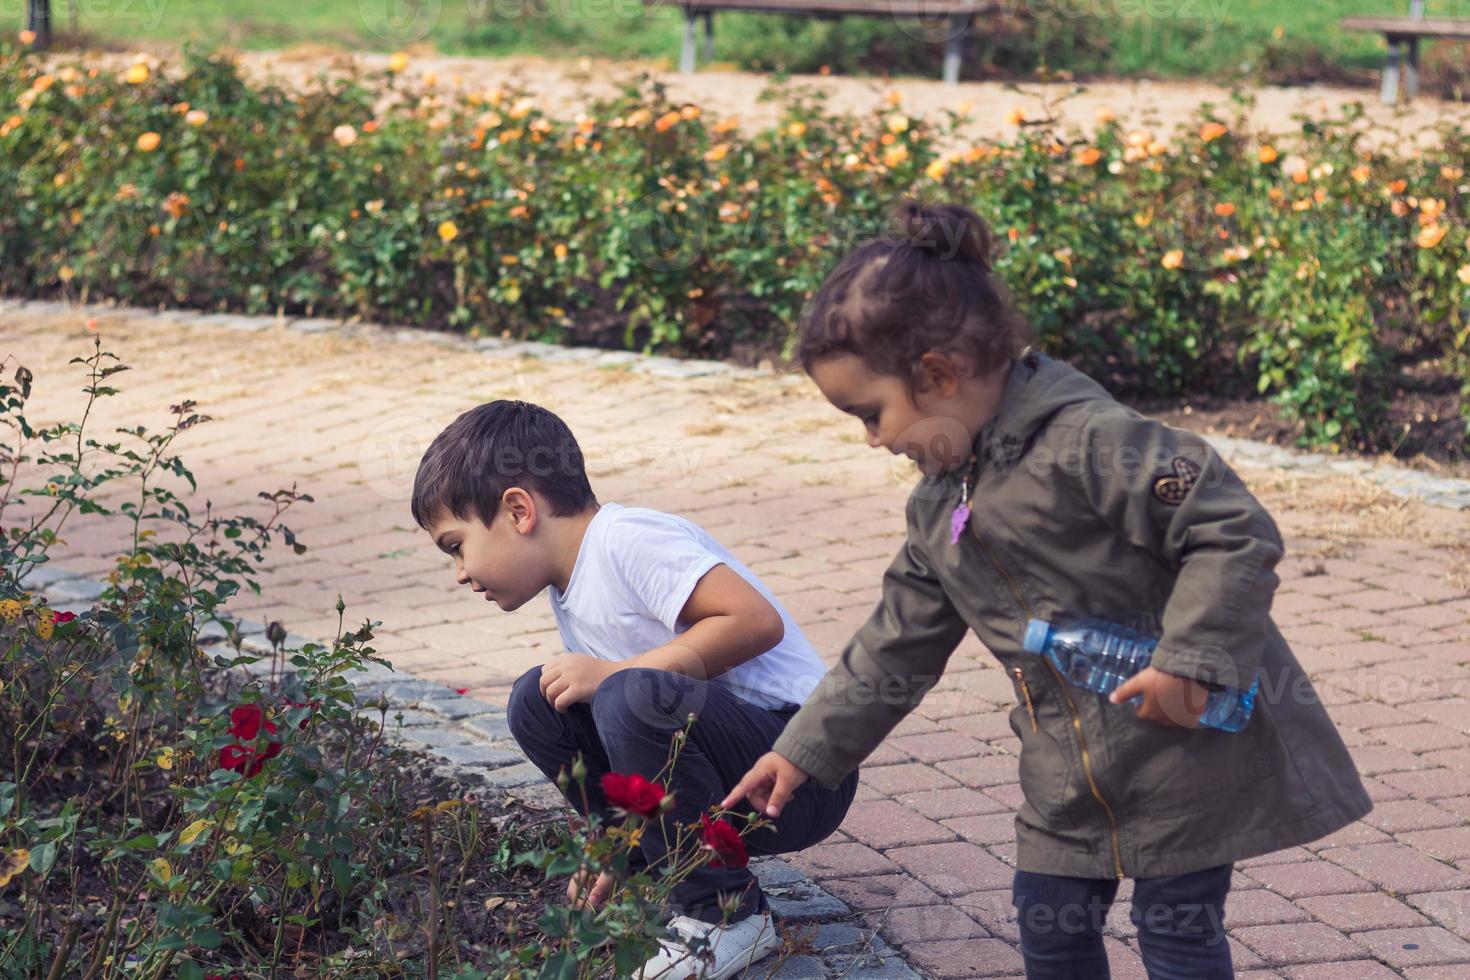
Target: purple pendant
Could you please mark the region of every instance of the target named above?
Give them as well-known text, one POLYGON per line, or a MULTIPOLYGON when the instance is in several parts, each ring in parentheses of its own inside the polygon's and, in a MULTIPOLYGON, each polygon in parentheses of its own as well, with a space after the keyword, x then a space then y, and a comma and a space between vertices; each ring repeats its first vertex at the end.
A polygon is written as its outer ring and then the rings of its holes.
POLYGON ((951 545, 957 544, 967 525, 971 515, 971 509, 967 503, 960 503, 953 511, 951 517, 951 545))

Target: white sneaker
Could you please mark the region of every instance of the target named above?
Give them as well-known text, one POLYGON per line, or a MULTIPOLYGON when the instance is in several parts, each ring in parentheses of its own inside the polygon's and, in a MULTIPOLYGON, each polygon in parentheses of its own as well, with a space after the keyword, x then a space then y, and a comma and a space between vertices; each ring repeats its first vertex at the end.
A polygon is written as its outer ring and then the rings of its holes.
POLYGON ((685 916, 675 916, 668 925, 678 939, 663 939, 661 951, 633 975, 635 980, 726 980, 782 946, 769 911, 752 915, 739 921, 723 925, 708 923, 685 916), (692 950, 693 941, 703 936, 708 941, 698 953, 692 950))

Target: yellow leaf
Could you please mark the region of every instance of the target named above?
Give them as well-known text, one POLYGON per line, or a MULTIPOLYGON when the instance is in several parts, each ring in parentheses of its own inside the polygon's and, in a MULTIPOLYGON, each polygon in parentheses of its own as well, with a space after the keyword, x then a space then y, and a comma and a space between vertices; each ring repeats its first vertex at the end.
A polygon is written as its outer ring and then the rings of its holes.
POLYGON ((173 875, 171 866, 167 859, 161 857, 153 859, 149 864, 149 867, 162 882, 166 884, 172 879, 173 875))
POLYGON ((13 877, 25 869, 29 863, 30 854, 27 849, 21 848, 10 853, 0 865, 0 887, 7 885, 13 877))
POLYGON ((172 770, 174 763, 174 753, 173 748, 169 747, 164 749, 157 755, 156 762, 159 768, 166 770, 172 770))
POLYGON ((179 835, 179 842, 183 844, 187 844, 191 843, 195 840, 207 829, 213 826, 213 821, 208 819, 199 819, 187 826, 179 835))

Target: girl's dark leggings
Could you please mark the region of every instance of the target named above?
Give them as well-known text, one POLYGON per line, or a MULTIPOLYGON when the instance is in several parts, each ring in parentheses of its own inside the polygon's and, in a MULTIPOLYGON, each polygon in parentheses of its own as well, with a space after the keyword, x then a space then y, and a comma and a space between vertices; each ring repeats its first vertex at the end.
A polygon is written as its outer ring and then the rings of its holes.
MULTIPOLYGON (((1224 904, 1231 882, 1232 864, 1185 875, 1135 879, 1131 913, 1149 980, 1232 980, 1234 973, 1224 925, 1224 904)), ((1012 893, 1020 930, 1022 952, 1028 980, 1106 980, 1110 975, 1103 939, 1103 925, 1120 883, 1115 879, 1092 879, 1016 872, 1012 893)))

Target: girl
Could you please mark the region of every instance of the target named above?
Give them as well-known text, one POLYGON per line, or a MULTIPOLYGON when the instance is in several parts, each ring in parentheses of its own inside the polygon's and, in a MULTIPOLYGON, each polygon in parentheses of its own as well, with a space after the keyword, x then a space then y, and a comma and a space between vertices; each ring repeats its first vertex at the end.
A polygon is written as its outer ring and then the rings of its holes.
POLYGON ((912 457, 924 474, 907 505, 908 539, 884 575, 881 602, 812 696, 722 804, 728 808, 744 798, 773 818, 808 778, 833 787, 869 754, 932 687, 967 629, 972 629, 1010 675, 1017 699, 1009 721, 1021 741, 1014 897, 1028 979, 1108 977, 1101 923, 1123 877, 1135 878, 1132 917, 1151 979, 1233 977, 1222 914, 1234 862, 1320 838, 1364 816, 1372 806, 1345 746, 1269 613, 1283 546, 1274 523, 1225 462, 1200 437, 1139 416, 1078 371, 1024 347, 1027 327, 992 274, 990 231, 968 207, 904 202, 895 214, 900 233, 863 244, 839 264, 819 289, 798 338, 802 365, 831 403, 862 421, 871 446, 912 457), (1162 637, 1149 666, 1106 699, 1067 683, 1047 660, 1022 651, 1026 621, 1072 616, 1146 622, 1162 637), (1246 689, 1258 674, 1262 683, 1252 718, 1239 734, 1197 727, 1211 684, 1246 689), (1142 696, 1136 712, 1120 702, 1142 696))

